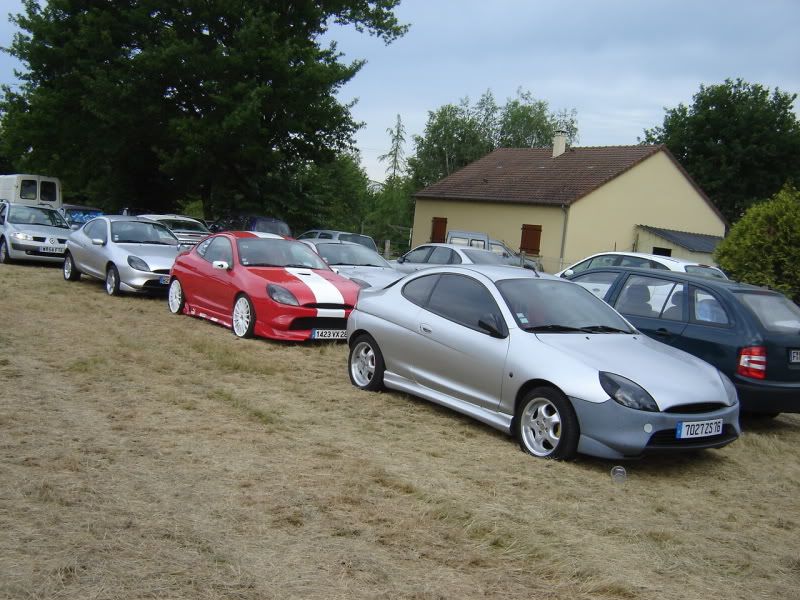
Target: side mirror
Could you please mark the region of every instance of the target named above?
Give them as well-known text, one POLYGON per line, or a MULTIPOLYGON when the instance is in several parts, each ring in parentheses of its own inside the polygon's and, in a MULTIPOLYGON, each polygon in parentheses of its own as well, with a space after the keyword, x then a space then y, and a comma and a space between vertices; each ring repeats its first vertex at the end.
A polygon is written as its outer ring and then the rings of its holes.
POLYGON ((334 267, 332 267, 332 271, 337 274, 340 274, 340 270, 338 268, 334 267))
POLYGON ((405 261, 405 257, 403 256, 401 256, 397 258, 397 263, 400 264, 404 263, 405 261))
POLYGON ((573 275, 574 273, 574 271, 572 269, 568 269, 562 273, 561 277, 563 278, 567 278, 573 275))
POLYGON ((91 241, 92 244, 97 246, 101 246, 105 245, 105 241, 99 238, 92 238, 91 241))
POLYGON ((213 261, 212 264, 213 268, 221 270, 227 270, 231 267, 227 261, 217 260, 218 261, 213 261))
POLYGON ((485 331, 492 337, 502 339, 507 337, 507 330, 504 323, 502 321, 502 317, 496 314, 486 313, 478 320, 478 326, 485 331))
POLYGON ((77 223, 74 223, 70 225, 70 229, 74 231, 76 231, 81 228, 80 227, 81 225, 77 223))

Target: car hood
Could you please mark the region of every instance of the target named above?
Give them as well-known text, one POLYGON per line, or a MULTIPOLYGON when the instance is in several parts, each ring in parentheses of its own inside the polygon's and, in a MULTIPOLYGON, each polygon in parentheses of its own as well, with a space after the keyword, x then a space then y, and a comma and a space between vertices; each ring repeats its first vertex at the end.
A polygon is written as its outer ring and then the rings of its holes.
POLYGON ((48 237, 49 236, 65 239, 69 237, 72 231, 70 228, 62 228, 51 226, 19 223, 21 224, 12 223, 8 224, 16 231, 23 233, 27 233, 31 235, 42 236, 48 237))
POLYGON ((300 304, 346 304, 354 307, 360 290, 359 286, 348 279, 327 269, 316 269, 285 267, 251 267, 247 269, 251 275, 263 280, 265 284, 273 283, 283 286, 293 293, 300 304))
POLYGON ((172 246, 152 244, 124 243, 115 245, 120 250, 130 255, 138 257, 145 261, 151 269, 153 271, 171 268, 177 255, 183 250, 180 246, 172 246))
POLYGON ((392 268, 384 267, 375 267, 348 265, 336 265, 331 267, 341 275, 351 279, 359 279, 369 283, 371 288, 382 288, 403 277, 404 274, 392 268))
POLYGON ((541 334, 534 334, 541 342, 573 360, 598 371, 604 371, 620 375, 642 386, 654 399, 661 410, 666 410, 676 406, 698 403, 727 403, 727 395, 716 368, 689 354, 653 340, 642 334, 541 334))

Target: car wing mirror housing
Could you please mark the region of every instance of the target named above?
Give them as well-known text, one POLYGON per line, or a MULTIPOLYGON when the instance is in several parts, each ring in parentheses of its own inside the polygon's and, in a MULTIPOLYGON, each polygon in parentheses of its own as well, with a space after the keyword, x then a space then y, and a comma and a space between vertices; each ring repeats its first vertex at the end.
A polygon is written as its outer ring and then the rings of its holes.
POLYGON ((567 278, 573 275, 574 273, 575 272, 571 269, 567 269, 562 275, 563 278, 567 278))
POLYGON ((97 246, 101 246, 105 245, 105 241, 99 238, 92 238, 91 242, 92 244, 97 246))
POLYGON ((212 264, 213 268, 221 270, 229 270, 230 266, 228 262, 226 261, 221 260, 217 260, 212 262, 212 264))

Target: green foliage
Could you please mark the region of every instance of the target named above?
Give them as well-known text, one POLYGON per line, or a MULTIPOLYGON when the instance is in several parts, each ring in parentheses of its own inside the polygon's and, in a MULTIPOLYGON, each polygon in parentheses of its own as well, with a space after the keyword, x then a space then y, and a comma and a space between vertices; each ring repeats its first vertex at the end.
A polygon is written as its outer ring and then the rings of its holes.
POLYGON ((321 47, 320 38, 330 23, 349 24, 389 42, 406 32, 392 12, 400 0, 295 0, 291 2, 254 2, 243 0, 214 0, 86 2, 51 0, 42 8, 33 0, 25 0, 25 13, 13 18, 20 29, 9 51, 26 65, 19 92, 4 87, 0 115, 4 133, 0 152, 13 157, 18 169, 57 174, 68 188, 109 209, 130 205, 157 210, 172 209, 180 198, 201 197, 206 216, 241 209, 306 218, 303 208, 287 204, 309 162, 329 164, 350 147, 356 126, 348 106, 336 101, 336 92, 359 71, 363 62, 342 63, 335 44, 321 47))
POLYGON ((690 107, 681 104, 667 111, 662 127, 645 130, 644 143, 664 143, 731 223, 736 222, 752 204, 776 194, 788 179, 800 180, 800 124, 792 108, 797 95, 783 92, 776 88, 772 93, 766 88, 737 79, 719 85, 701 86, 690 107))
POLYGON ((800 300, 800 263, 797 252, 800 247, 800 193, 792 184, 787 184, 770 200, 753 206, 746 211, 744 215, 732 228, 727 236, 718 246, 715 253, 715 260, 734 279, 779 290, 796 301, 800 300))

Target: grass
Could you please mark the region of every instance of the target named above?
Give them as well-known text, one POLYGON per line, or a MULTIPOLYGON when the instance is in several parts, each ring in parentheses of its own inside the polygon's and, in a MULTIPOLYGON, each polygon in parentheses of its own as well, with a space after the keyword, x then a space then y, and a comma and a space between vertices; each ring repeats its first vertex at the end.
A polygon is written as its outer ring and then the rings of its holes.
POLYGON ((196 319, 170 315, 164 299, 106 296, 100 284, 63 282, 58 268, 0 264, 0 303, 7 323, 0 338, 0 598, 474 598, 478 597, 600 599, 795 597, 800 581, 800 515, 800 416, 784 415, 773 421, 746 422, 743 438, 723 450, 627 462, 628 481, 615 485, 608 474, 613 463, 584 457, 567 464, 537 460, 523 454, 511 439, 483 425, 402 393, 360 393, 348 383, 345 345, 309 345, 237 340, 227 329, 196 319))

